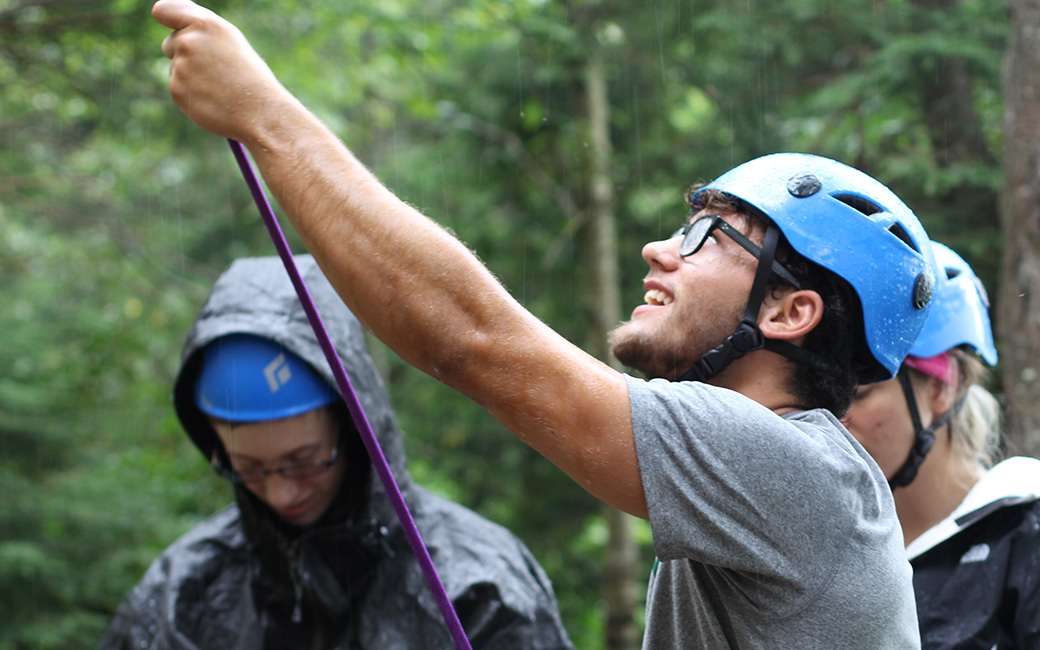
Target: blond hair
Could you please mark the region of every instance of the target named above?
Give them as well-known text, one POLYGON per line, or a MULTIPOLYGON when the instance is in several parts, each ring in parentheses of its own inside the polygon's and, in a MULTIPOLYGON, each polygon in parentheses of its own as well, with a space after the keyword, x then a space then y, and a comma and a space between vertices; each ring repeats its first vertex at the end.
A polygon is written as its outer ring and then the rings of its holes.
POLYGON ((953 348, 948 352, 956 365, 958 376, 958 383, 953 406, 956 410, 949 424, 949 432, 952 448, 956 457, 966 463, 975 465, 984 470, 990 468, 998 458, 1001 433, 1001 407, 996 397, 982 385, 989 379, 989 369, 971 349, 953 348))

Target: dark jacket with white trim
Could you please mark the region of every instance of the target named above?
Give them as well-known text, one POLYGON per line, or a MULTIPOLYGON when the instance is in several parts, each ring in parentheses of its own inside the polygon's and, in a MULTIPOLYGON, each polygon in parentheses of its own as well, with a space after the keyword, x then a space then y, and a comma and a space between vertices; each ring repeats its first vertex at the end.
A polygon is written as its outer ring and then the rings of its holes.
POLYGON ((955 511, 908 546, 907 551, 913 570, 923 650, 1040 650, 1040 459, 1014 457, 999 463, 980 480, 955 511))

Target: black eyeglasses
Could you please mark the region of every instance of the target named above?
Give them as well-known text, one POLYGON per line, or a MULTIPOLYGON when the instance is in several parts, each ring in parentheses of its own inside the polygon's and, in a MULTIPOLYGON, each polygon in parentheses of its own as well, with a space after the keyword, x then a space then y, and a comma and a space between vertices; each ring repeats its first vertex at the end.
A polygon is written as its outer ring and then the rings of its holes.
POLYGON ((271 469, 260 468, 243 470, 229 469, 223 466, 215 451, 211 462, 214 470, 217 474, 230 481, 237 484, 254 484, 264 481, 270 474, 278 474, 285 478, 293 479, 308 478, 320 475, 326 471, 337 462, 342 441, 342 437, 340 437, 329 458, 325 460, 282 466, 271 469))
MULTIPOLYGON (((697 253, 714 230, 718 229, 728 235, 732 240, 750 253, 757 259, 761 259, 762 249, 754 243, 734 227, 729 224, 718 215, 705 215, 684 225, 674 233, 672 237, 683 237, 679 250, 680 256, 687 257, 697 253)), ((801 285, 787 269, 774 260, 771 267, 773 272, 797 289, 801 289, 801 285)))

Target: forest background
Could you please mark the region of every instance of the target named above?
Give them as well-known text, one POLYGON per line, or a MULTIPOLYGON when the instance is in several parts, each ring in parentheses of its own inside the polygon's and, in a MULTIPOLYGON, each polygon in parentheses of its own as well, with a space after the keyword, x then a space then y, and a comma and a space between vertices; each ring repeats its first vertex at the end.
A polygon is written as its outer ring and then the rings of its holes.
MULTIPOLYGON (((642 243, 672 232, 684 220, 683 191, 759 154, 789 150, 822 154, 855 165, 885 182, 916 210, 932 236, 964 254, 991 292, 1003 359, 991 384, 1008 406, 1009 452, 1038 454, 1038 271, 1036 49, 1019 35, 1037 34, 1037 0, 684 0, 635 2, 615 0, 212 0, 208 5, 240 26, 282 81, 338 133, 390 188, 466 240, 526 307, 580 346, 600 351, 603 329, 642 301, 642 243)), ((217 275, 236 257, 274 253, 225 142, 196 129, 174 106, 166 90, 168 63, 158 48, 167 31, 150 19, 150 3, 137 0, 0 0, 0 584, 0 649, 93 649, 122 598, 165 545, 228 502, 230 493, 181 433, 168 397, 187 328, 217 275)), ((648 530, 642 522, 617 523, 594 500, 471 403, 372 344, 407 437, 411 471, 418 481, 512 529, 529 544, 554 581, 568 629, 580 649, 630 648, 639 632, 643 587, 653 559, 648 530), (608 633, 609 582, 619 574, 630 585, 620 633, 608 633), (620 533, 632 552, 608 553, 620 533)))

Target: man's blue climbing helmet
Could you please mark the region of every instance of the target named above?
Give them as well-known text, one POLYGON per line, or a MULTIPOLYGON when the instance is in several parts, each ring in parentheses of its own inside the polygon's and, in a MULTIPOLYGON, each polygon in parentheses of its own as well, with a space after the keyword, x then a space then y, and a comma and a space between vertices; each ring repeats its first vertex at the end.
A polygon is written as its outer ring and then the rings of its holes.
POLYGON ((989 302, 987 294, 981 282, 972 269, 961 256, 943 244, 933 241, 932 247, 939 272, 939 276, 933 305, 919 337, 909 352, 916 357, 927 358, 938 355, 960 345, 970 345, 991 366, 997 363, 998 357, 994 342, 988 310, 989 302))
POLYGON ((697 192, 714 189, 741 199, 771 218, 797 253, 843 278, 856 291, 862 306, 864 331, 869 354, 878 365, 872 380, 893 377, 923 327, 936 277, 935 265, 928 236, 914 213, 888 188, 865 173, 831 159, 800 153, 777 153, 754 159, 734 168, 697 192))
POLYGON ((236 422, 254 422, 292 417, 331 403, 338 398, 338 394, 312 367, 290 351, 268 339, 246 334, 232 334, 217 339, 208 344, 203 351, 203 367, 195 388, 195 404, 203 412, 213 417, 236 422))

